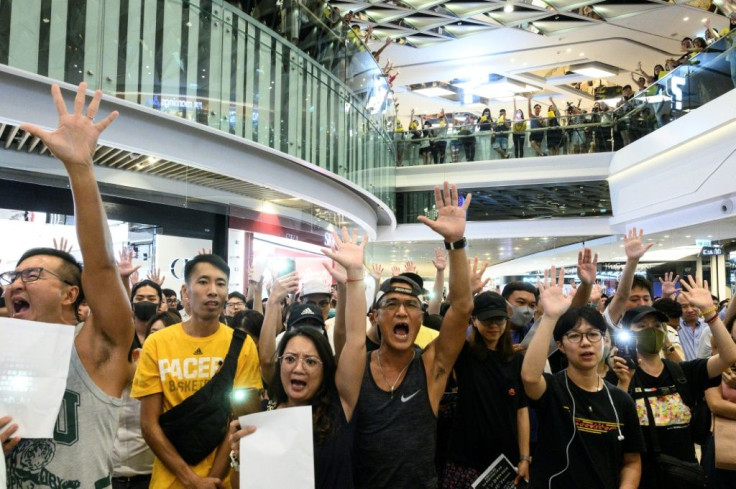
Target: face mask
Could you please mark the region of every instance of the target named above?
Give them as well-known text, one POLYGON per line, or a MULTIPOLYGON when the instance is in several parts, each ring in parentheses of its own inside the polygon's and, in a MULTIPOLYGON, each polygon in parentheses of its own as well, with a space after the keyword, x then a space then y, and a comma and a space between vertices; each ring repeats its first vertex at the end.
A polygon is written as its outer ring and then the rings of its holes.
POLYGON ((660 329, 650 328, 649 327, 636 333, 637 350, 642 353, 655 354, 659 353, 662 349, 664 345, 666 337, 666 333, 660 329))
POLYGON ((511 323, 519 327, 522 327, 527 325, 533 320, 534 316, 534 312, 532 308, 527 306, 512 306, 513 310, 512 316, 510 317, 511 323))
POLYGON ((155 315, 159 305, 148 301, 142 301, 140 302, 133 303, 133 311, 136 318, 142 321, 147 321, 155 315))

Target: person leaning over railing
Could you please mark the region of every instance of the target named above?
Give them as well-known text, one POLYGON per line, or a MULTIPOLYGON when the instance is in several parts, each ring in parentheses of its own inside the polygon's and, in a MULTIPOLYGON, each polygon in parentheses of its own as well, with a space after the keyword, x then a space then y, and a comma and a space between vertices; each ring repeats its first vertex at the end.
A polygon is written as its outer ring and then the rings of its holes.
POLYGON ((516 158, 522 158, 524 154, 525 135, 527 126, 526 122, 524 118, 524 112, 516 107, 516 98, 514 98, 514 115, 512 128, 513 132, 513 139, 514 153, 516 158))

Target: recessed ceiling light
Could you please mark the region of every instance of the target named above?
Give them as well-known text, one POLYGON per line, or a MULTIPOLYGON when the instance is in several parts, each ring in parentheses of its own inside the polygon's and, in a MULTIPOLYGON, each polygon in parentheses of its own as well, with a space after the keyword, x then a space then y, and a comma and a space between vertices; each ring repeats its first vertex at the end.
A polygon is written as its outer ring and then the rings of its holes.
POLYGON ((668 238, 671 236, 667 235, 664 235, 664 238, 668 238))
POLYGON ((685 235, 685 238, 691 238, 691 235, 685 235))
POLYGON ((572 49, 571 48, 567 48, 566 51, 567 53, 568 51, 568 53, 572 51, 572 49))
POLYGON ((581 56, 584 56, 584 52, 580 52, 579 55, 579 56, 583 57, 581 56))
POLYGON ((511 4, 507 4, 504 8, 504 12, 509 13, 513 12, 514 10, 514 6, 511 4))
POLYGON ((689 17, 685 17, 684 16, 683 21, 689 21, 689 17))

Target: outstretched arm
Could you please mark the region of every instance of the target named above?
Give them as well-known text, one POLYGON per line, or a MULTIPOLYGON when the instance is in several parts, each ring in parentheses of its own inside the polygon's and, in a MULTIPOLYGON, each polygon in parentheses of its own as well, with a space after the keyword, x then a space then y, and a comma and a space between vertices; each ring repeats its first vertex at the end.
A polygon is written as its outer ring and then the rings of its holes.
POLYGON ((549 346, 557 320, 567 311, 571 303, 571 298, 564 296, 563 290, 565 273, 564 268, 559 269, 559 275, 554 265, 549 270, 545 270, 543 281, 538 282, 537 286, 540 292, 539 302, 544 312, 536 333, 533 338, 528 348, 523 361, 521 375, 525 391, 528 397, 533 400, 539 399, 546 390, 546 382, 543 376, 543 372, 547 359, 549 346))
MULTIPOLYGON (((346 271, 346 303, 350 305, 345 309, 345 343, 340 356, 335 377, 335 382, 347 419, 350 420, 357 402, 365 369, 366 356, 365 323, 366 304, 363 260, 367 237, 359 241, 356 228, 350 236, 344 226, 342 232, 342 239, 334 232, 335 242, 335 250, 323 249, 323 253, 340 265, 346 271)), ((334 269, 328 268, 331 273, 334 269)), ((337 279, 337 274, 332 276, 337 279)))
MULTIPOLYGON (((449 298, 451 305, 443 320, 438 338, 427 347, 423 356, 424 363, 427 374, 429 398, 434 412, 437 413, 440 399, 445 389, 447 379, 459 354, 465 339, 465 333, 473 306, 470 288, 470 279, 465 247, 460 247, 449 251, 449 298)), ((460 205, 457 187, 444 182, 444 189, 435 186, 435 196, 438 218, 434 221, 424 216, 418 216, 419 220, 442 236, 444 241, 451 244, 461 241, 465 236, 466 214, 472 196, 468 193, 462 206, 460 205)))
POLYGON ((713 378, 720 374, 736 362, 736 345, 718 315, 717 308, 713 304, 707 281, 701 282, 689 275, 688 280, 682 280, 681 284, 683 288, 682 294, 691 305, 699 309, 710 329, 718 354, 712 356, 708 359, 707 366, 709 378, 713 378))
POLYGON ((75 99, 73 112, 69 114, 58 84, 51 87, 53 99, 59 116, 59 125, 52 133, 34 125, 24 123, 20 128, 41 139, 55 156, 61 160, 69 176, 74 203, 77 236, 84 263, 82 283, 92 313, 87 320, 75 343, 82 362, 97 386, 109 395, 120 396, 128 378, 127 355, 134 333, 130 304, 117 268, 106 217, 93 169, 93 158, 99 136, 119 116, 116 110, 98 123, 94 123, 103 93, 97 89, 86 111, 84 111, 87 85, 83 82, 79 85, 75 99))
POLYGON ((428 305, 428 314, 439 314, 441 309, 441 305, 443 297, 444 283, 444 274, 447 263, 447 257, 444 249, 440 247, 435 249, 435 257, 432 261, 436 270, 436 274, 433 289, 433 296, 428 305))
POLYGON ((637 228, 632 228, 625 237, 624 244, 627 260, 619 280, 619 284, 613 298, 608 306, 608 315, 613 323, 617 324, 626 309, 626 304, 630 295, 634 276, 640 259, 655 243, 650 243, 646 245, 643 244, 643 229, 637 233, 637 228))
POLYGON ((593 256, 590 248, 584 248, 578 255, 578 265, 577 269, 578 275, 581 281, 581 285, 576 290, 573 298, 571 307, 580 307, 585 306, 588 302, 595 282, 597 270, 597 261, 598 257, 597 253, 593 256))
POLYGON ((295 293, 299 286, 299 277, 295 271, 282 277, 275 279, 270 293, 262 326, 262 330, 259 339, 259 359, 263 377, 269 384, 274 374, 275 353, 277 346, 275 340, 281 328, 282 307, 283 301, 289 293, 295 293))

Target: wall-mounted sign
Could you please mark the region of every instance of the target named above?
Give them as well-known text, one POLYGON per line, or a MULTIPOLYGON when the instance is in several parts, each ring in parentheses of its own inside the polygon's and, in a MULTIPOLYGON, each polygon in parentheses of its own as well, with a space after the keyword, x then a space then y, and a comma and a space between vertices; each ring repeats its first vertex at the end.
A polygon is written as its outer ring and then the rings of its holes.
POLYGON ((702 247, 700 254, 700 256, 719 256, 724 254, 723 248, 714 246, 713 246, 702 247))

